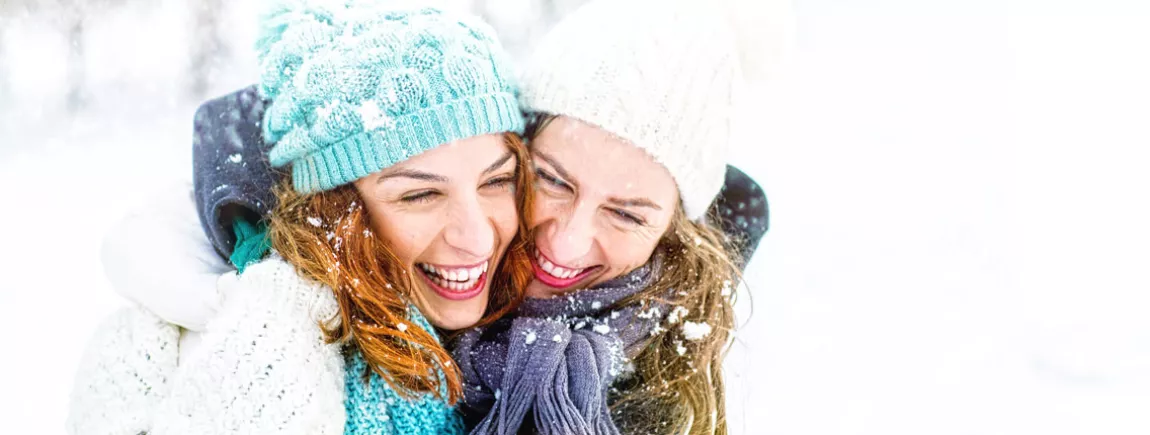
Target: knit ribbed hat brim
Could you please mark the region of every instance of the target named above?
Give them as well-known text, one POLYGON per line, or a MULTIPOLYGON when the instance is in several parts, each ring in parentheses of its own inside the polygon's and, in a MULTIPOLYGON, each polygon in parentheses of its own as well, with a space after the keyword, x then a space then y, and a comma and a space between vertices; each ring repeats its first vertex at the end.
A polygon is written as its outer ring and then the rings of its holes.
POLYGON ((457 100, 395 119, 393 126, 357 134, 292 162, 293 186, 298 193, 309 193, 328 190, 364 177, 441 145, 477 136, 510 132, 523 133, 524 121, 514 94, 498 93, 457 100))

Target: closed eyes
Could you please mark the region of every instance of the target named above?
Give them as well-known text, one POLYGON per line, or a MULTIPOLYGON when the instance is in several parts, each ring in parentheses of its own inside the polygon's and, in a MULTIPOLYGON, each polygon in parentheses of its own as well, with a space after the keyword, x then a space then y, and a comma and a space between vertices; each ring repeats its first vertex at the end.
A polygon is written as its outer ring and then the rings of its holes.
MULTIPOLYGON (((436 190, 423 190, 407 194, 401 197, 400 201, 411 204, 420 204, 429 202, 443 194, 436 190)), ((514 184, 515 178, 515 174, 508 174, 502 176, 496 177, 489 180, 479 187, 483 188, 504 188, 514 184)))
POLYGON ((554 187, 571 192, 575 191, 570 185, 542 169, 536 168, 536 175, 544 182, 554 187))

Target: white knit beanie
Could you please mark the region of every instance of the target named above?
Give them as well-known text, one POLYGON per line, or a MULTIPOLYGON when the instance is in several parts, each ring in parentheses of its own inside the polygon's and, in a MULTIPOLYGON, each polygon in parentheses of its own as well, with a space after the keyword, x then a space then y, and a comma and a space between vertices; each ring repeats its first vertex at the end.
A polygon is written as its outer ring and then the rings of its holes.
POLYGON ((526 111, 572 117, 599 127, 643 149, 664 165, 675 179, 688 217, 695 220, 703 216, 724 182, 732 120, 733 98, 743 83, 735 40, 721 9, 709 0, 594 0, 565 18, 538 44, 523 73, 521 104, 526 111))

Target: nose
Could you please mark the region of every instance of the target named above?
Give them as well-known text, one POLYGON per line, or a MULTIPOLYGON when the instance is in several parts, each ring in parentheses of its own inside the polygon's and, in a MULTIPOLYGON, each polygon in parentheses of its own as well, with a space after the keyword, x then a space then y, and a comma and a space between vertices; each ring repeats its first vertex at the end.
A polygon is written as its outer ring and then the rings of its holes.
POLYGON ((595 235, 594 219, 595 207, 579 200, 573 207, 568 208, 557 216, 551 229, 547 233, 550 250, 549 256, 561 265, 575 266, 581 258, 588 254, 592 246, 595 235))
POLYGON ((492 256, 495 240, 495 230, 490 218, 480 203, 478 197, 470 196, 453 203, 447 214, 447 224, 444 230, 444 239, 448 246, 455 250, 463 257, 463 261, 480 261, 492 256))

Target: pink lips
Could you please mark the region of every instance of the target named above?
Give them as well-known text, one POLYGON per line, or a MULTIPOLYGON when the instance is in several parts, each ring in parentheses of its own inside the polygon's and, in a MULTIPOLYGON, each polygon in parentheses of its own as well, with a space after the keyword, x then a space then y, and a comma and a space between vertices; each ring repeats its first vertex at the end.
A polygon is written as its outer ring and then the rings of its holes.
POLYGON ((429 277, 425 271, 421 270, 419 274, 429 286, 432 290, 445 299, 456 301, 461 301, 470 299, 480 295, 483 291, 490 272, 485 270, 476 281, 472 288, 463 291, 450 289, 441 286, 429 277))
POLYGON ((588 268, 579 274, 569 278, 558 278, 545 271, 539 264, 537 259, 533 255, 531 262, 535 278, 550 287, 561 290, 576 284, 585 278, 593 271, 598 269, 598 266, 588 268))

